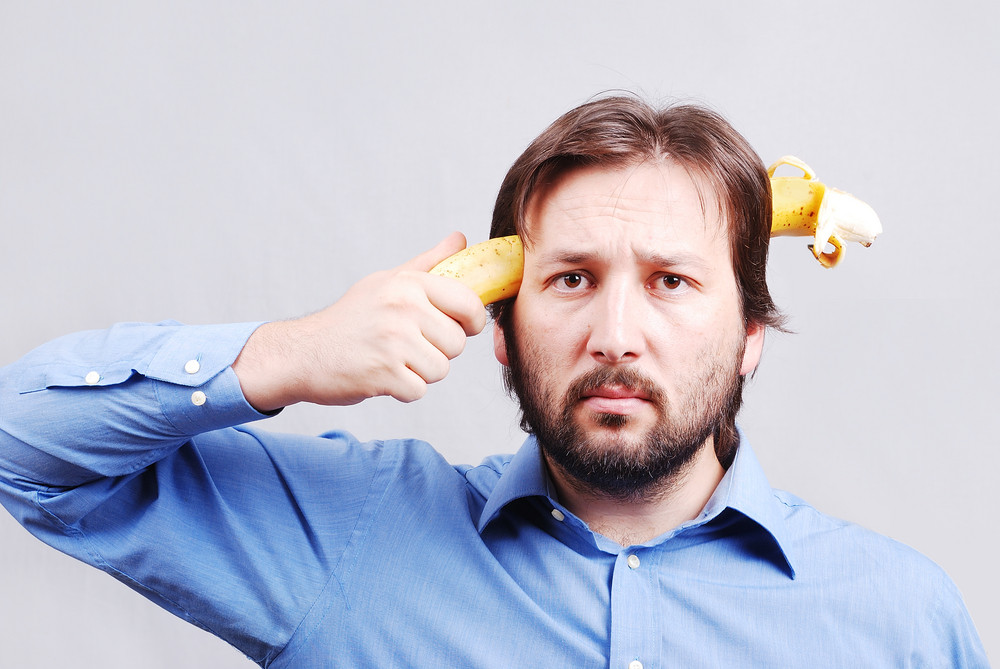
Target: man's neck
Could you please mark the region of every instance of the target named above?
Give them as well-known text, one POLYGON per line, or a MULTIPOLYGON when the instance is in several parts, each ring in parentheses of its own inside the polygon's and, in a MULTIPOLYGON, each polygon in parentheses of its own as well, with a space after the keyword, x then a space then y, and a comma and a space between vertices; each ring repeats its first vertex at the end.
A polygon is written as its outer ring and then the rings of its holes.
POLYGON ((586 488, 546 457, 548 468, 561 503, 573 513, 587 523, 592 530, 609 538, 624 546, 644 543, 698 516, 726 473, 715 455, 711 437, 688 465, 648 494, 637 500, 620 500, 586 488))

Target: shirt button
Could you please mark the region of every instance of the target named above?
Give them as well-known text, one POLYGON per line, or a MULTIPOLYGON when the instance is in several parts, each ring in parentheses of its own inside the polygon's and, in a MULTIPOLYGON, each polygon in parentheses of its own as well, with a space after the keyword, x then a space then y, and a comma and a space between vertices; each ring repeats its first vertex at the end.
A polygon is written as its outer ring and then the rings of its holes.
POLYGON ((565 516, 559 509, 553 508, 551 514, 553 518, 561 522, 565 520, 565 516))
POLYGON ((87 373, 84 379, 85 383, 89 385, 93 385, 97 384, 100 380, 100 374, 96 371, 92 371, 87 373))
POLYGON ((200 369, 200 364, 198 360, 192 359, 187 362, 184 366, 184 371, 189 374, 196 374, 200 369))
MULTIPOLYGON (((628 555, 627 562, 628 566, 632 569, 637 569, 640 565, 640 561, 639 557, 635 554, 628 555)), ((641 667, 641 663, 637 666, 641 667)), ((632 665, 629 666, 632 667, 632 665)))
POLYGON ((643 664, 638 660, 633 660, 633 661, 629 663, 628 668, 629 669, 643 669, 643 664))
POLYGON ((207 397, 205 393, 199 390, 192 393, 191 398, 191 402, 196 406, 201 406, 205 404, 207 400, 207 397))

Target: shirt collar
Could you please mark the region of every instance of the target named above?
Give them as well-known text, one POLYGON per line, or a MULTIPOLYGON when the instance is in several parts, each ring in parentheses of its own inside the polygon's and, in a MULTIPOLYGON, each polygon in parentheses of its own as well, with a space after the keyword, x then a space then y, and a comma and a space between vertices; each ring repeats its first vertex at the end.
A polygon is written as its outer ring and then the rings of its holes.
POLYGON ((708 502, 701 516, 707 520, 714 518, 727 509, 733 509, 751 520, 770 536, 779 551, 790 578, 795 578, 795 564, 792 533, 786 521, 787 508, 772 489, 754 452, 741 430, 740 442, 733 462, 708 502))
MULTIPOLYGON (((791 578, 795 577, 795 571, 790 532, 785 519, 786 507, 774 493, 752 449, 741 431, 739 447, 732 464, 698 518, 697 524, 707 523, 727 509, 738 512, 758 525, 775 543, 791 578)), ((529 436, 517 453, 506 464, 496 485, 483 508, 478 524, 479 533, 511 502, 528 497, 545 497, 554 502, 555 498, 537 441, 533 436, 529 436)))
POLYGON ((532 434, 505 466, 495 487, 488 498, 480 516, 478 527, 480 533, 500 512, 508 504, 518 499, 539 496, 554 499, 555 495, 550 493, 548 477, 537 441, 532 434))

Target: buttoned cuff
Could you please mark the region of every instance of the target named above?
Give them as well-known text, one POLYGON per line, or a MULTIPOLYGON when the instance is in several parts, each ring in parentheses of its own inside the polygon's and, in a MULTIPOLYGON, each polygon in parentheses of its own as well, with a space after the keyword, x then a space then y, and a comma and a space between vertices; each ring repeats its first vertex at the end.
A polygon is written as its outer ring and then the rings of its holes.
POLYGON ((126 386, 139 375, 149 382, 164 417, 180 434, 191 435, 268 417, 252 408, 243 396, 238 379, 231 367, 249 337, 262 323, 186 326, 171 321, 153 325, 129 323, 117 325, 106 331, 95 331, 68 336, 39 349, 41 362, 33 362, 34 355, 26 357, 26 367, 17 383, 21 394, 56 388, 92 388, 98 392, 105 389, 113 398, 118 390, 142 394, 137 388, 125 391, 126 386))
POLYGON ((180 327, 158 350, 142 374, 155 382, 155 391, 165 416, 181 433, 196 434, 265 418, 269 415, 258 412, 245 399, 237 376, 231 366, 252 333, 259 327, 261 323, 180 327))
POLYGON ((268 417, 254 409, 246 400, 241 390, 238 378, 230 366, 200 385, 177 384, 159 381, 155 381, 155 391, 164 415, 180 433, 193 435, 234 426, 268 417))

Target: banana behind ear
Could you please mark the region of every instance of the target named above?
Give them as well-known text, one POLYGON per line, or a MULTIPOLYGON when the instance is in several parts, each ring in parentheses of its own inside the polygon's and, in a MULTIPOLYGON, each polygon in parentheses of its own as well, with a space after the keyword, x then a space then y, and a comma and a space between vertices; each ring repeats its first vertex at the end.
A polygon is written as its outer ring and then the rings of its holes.
POLYGON ((850 194, 827 185, 817 179, 812 169, 802 161, 792 156, 786 156, 773 163, 768 170, 772 188, 772 219, 771 236, 810 236, 815 238, 809 249, 824 267, 833 267, 843 258, 845 242, 854 241, 869 247, 882 230, 878 216, 870 206, 850 194), (790 165, 803 171, 802 177, 774 177, 775 170, 782 165, 790 165), (824 251, 828 243, 834 248, 831 252, 824 251))

